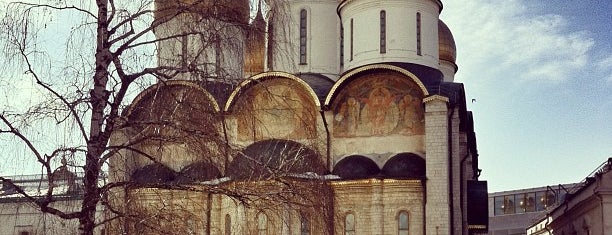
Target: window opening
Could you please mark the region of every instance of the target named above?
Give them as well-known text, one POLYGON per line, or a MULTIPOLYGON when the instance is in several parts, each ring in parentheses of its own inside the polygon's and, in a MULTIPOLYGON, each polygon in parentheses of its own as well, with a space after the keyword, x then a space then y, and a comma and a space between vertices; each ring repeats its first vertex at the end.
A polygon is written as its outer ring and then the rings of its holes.
POLYGON ((352 18, 350 21, 350 61, 354 60, 353 59, 354 41, 354 21, 352 18))
POLYGON ((384 10, 380 12, 380 53, 386 53, 386 10, 385 12, 384 10))
POLYGON ((420 12, 417 12, 416 15, 416 30, 417 50, 417 55, 422 55, 421 46, 421 16, 420 12))
POLYGON ((354 214, 350 213, 346 215, 345 220, 345 235, 356 235, 355 226, 355 218, 354 214))
POLYGON ((300 12, 300 64, 306 64, 307 62, 307 11, 303 8, 300 12))
POLYGON ((308 218, 303 214, 301 214, 300 217, 301 235, 309 235, 310 233, 310 222, 308 218))
POLYGON ((408 212, 404 211, 402 211, 399 213, 398 220, 398 234, 401 235, 408 235, 409 227, 409 220, 408 212))
POLYGON ((257 223, 258 235, 266 235, 267 233, 267 216, 263 213, 259 213, 257 217, 257 223))

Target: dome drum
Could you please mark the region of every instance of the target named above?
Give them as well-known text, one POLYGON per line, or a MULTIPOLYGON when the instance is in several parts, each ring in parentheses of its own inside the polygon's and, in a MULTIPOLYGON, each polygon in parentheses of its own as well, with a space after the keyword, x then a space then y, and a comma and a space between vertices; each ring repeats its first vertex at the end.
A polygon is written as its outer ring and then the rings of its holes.
POLYGON ((219 19, 244 24, 248 24, 250 13, 249 0, 177 0, 179 1, 171 0, 155 0, 155 20, 169 20, 173 17, 181 13, 196 13, 205 16, 212 16, 219 19))
POLYGON ((389 1, 343 1, 337 9, 342 21, 344 54, 343 63, 343 70, 347 71, 365 65, 377 63, 410 63, 422 65, 438 69, 438 37, 436 27, 441 6, 431 1, 420 1, 393 0, 389 1))

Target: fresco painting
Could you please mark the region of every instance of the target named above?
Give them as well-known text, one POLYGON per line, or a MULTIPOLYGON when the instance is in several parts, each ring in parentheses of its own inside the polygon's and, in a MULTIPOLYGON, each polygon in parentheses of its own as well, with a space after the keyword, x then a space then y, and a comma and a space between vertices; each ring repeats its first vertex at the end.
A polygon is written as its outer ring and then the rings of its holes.
POLYGON ((333 128, 334 137, 376 136, 395 135, 424 135, 424 111, 421 101, 423 96, 420 88, 414 82, 395 74, 388 74, 366 75, 355 80, 339 93, 332 107, 334 115, 333 128))
POLYGON ((238 116, 238 139, 242 141, 254 141, 275 138, 302 139, 314 138, 315 134, 315 122, 316 108, 309 95, 302 91, 294 88, 299 86, 291 81, 285 80, 266 80, 249 89, 247 95, 241 100, 240 105, 244 108, 239 108, 241 113, 238 116))

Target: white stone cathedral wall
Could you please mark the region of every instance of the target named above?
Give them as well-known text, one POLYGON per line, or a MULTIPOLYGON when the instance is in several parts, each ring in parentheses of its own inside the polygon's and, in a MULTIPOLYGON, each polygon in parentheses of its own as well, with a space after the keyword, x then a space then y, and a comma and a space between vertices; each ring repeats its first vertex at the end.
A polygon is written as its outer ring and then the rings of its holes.
POLYGON ((427 234, 451 234, 450 227, 449 189, 449 168, 448 155, 449 151, 448 140, 448 129, 447 102, 435 98, 425 104, 426 108, 425 120, 426 140, 426 173, 427 181, 426 186, 427 190, 426 209, 426 226, 427 234))

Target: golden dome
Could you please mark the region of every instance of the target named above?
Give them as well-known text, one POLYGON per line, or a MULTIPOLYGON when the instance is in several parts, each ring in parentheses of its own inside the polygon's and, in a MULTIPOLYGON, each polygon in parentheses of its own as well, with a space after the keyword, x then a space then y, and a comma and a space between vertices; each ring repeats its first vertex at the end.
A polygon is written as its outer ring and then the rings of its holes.
POLYGON ((439 59, 447 61, 454 63, 456 62, 456 47, 454 39, 452 33, 448 27, 443 21, 439 20, 438 23, 439 50, 439 59))
POLYGON ((199 13, 203 15, 212 15, 223 20, 234 21, 239 23, 248 24, 250 12, 249 0, 155 0, 155 19, 159 20, 165 17, 172 17, 180 11, 188 13, 199 13))

